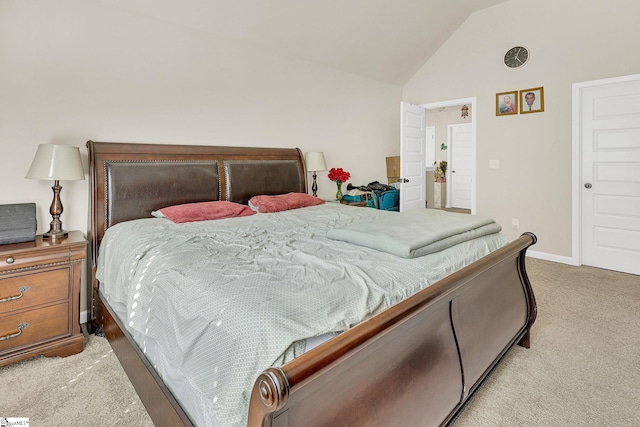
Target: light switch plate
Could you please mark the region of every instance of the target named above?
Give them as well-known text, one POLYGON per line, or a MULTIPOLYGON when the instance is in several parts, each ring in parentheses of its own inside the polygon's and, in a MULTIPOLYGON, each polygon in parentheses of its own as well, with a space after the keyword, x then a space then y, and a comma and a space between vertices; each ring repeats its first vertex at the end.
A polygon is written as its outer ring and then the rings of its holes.
POLYGON ((489 160, 489 169, 499 169, 500 167, 500 161, 497 159, 492 159, 494 160, 489 160))

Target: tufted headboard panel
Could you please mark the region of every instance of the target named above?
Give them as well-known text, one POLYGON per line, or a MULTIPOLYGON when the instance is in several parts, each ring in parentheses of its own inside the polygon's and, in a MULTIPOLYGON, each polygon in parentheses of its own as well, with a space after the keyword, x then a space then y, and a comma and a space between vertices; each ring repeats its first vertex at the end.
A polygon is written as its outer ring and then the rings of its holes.
POLYGON ((262 194, 269 195, 282 194, 290 192, 305 192, 304 184, 298 162, 294 160, 224 160, 223 164, 225 179, 225 200, 233 201, 238 203, 247 204, 251 197, 262 194))
POLYGON ((171 205, 204 201, 219 200, 219 189, 220 181, 218 171, 218 163, 214 161, 172 161, 168 160, 150 161, 105 160, 103 164, 105 205, 104 214, 104 230, 117 223, 138 218, 150 217, 152 211, 171 205))

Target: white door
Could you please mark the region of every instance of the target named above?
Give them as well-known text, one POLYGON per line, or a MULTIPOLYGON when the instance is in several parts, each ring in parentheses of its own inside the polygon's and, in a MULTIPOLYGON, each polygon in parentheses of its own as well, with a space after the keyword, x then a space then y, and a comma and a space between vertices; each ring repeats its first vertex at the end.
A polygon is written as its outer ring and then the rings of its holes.
POLYGON ((640 275, 640 75, 637 79, 622 81, 617 80, 582 88, 579 95, 579 123, 581 158, 581 174, 580 185, 582 232, 581 256, 583 264, 640 275))
POLYGON ((448 190, 450 203, 447 203, 448 207, 471 209, 472 204, 473 180, 474 155, 473 150, 472 128, 471 124, 456 124, 448 126, 449 140, 450 160, 447 173, 448 190))
POLYGON ((417 208, 425 208, 425 134, 426 112, 424 108, 403 102, 401 102, 401 132, 400 199, 400 211, 404 211, 417 208))

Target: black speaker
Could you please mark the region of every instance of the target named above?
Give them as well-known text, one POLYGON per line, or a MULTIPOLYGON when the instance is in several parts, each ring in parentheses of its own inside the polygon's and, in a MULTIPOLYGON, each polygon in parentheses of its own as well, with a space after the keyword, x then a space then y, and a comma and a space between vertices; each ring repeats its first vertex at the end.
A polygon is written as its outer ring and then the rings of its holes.
POLYGON ((34 241, 37 227, 36 216, 36 203, 22 203, 20 204, 10 204, 0 205, 0 244, 6 244, 30 241, 34 241))

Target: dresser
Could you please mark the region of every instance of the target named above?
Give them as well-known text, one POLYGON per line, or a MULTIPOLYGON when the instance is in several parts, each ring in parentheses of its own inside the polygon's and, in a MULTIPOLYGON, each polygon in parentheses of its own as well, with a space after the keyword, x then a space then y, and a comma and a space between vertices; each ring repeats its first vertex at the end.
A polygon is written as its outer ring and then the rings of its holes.
POLYGON ((37 236, 35 241, 4 245, 0 245, 0 366, 38 355, 53 356, 66 356, 81 352, 84 344, 84 337, 80 325, 80 293, 82 265, 85 258, 87 242, 80 231, 71 231, 67 237, 53 241, 37 236))

